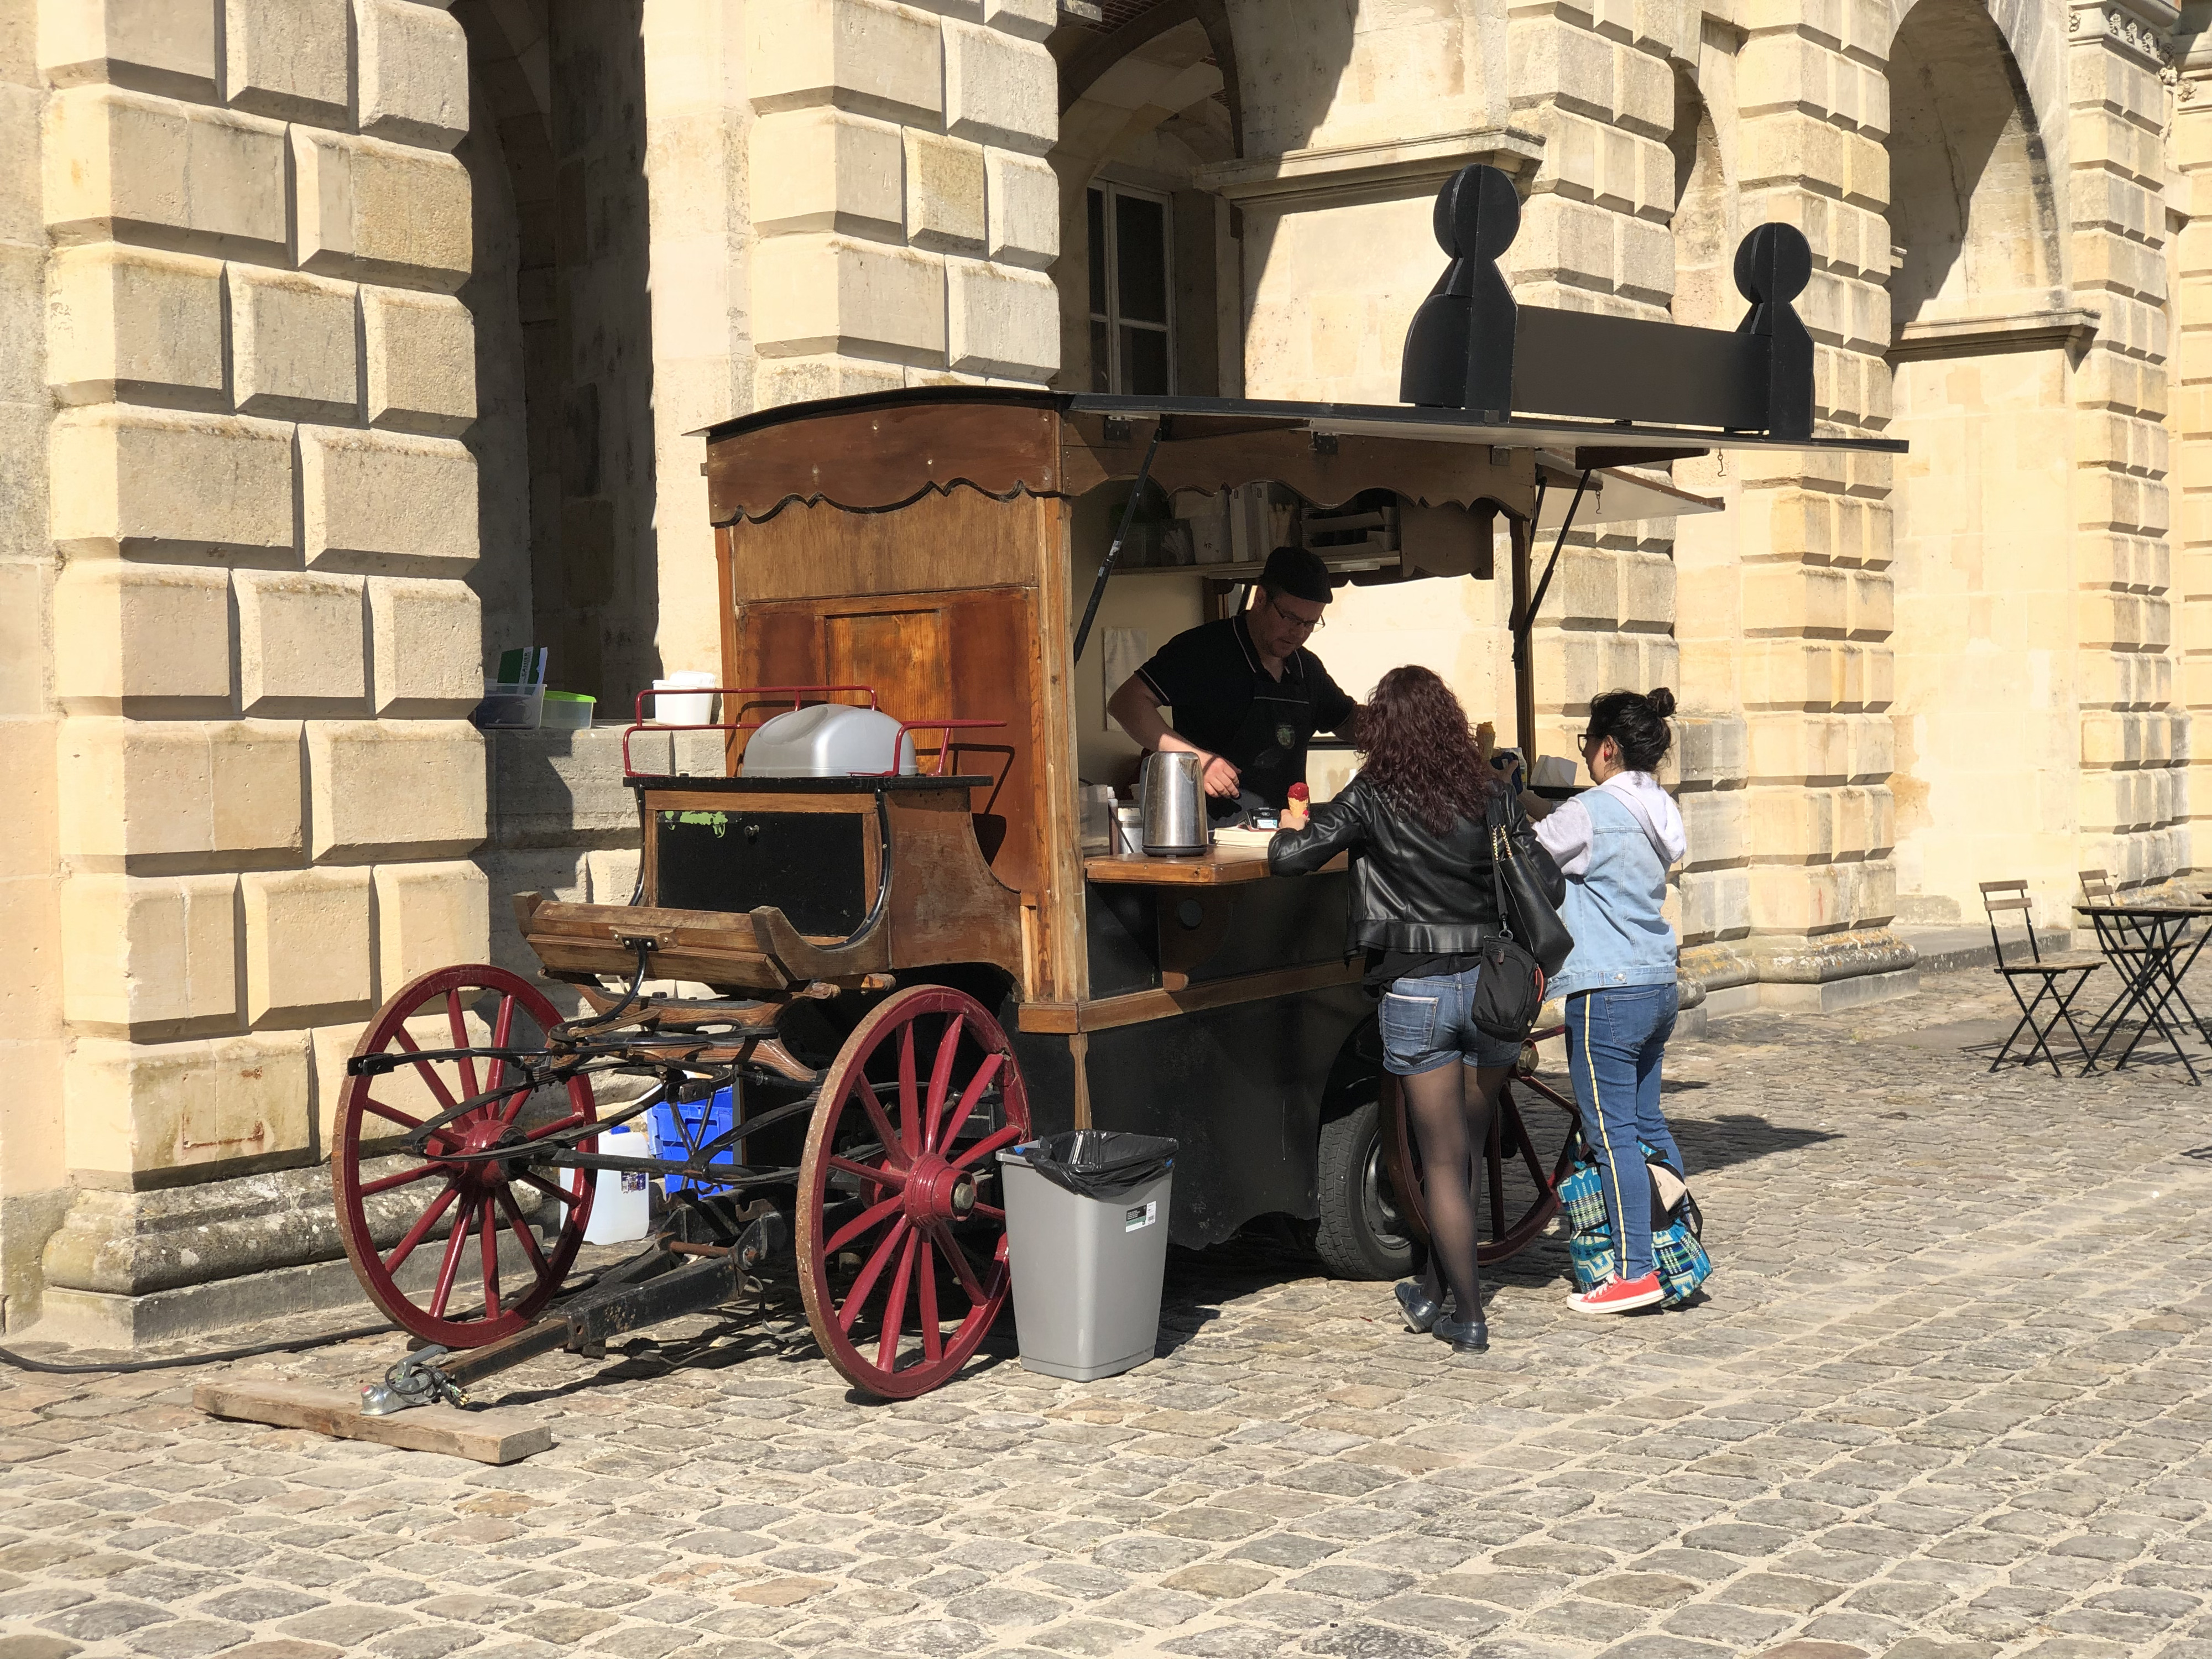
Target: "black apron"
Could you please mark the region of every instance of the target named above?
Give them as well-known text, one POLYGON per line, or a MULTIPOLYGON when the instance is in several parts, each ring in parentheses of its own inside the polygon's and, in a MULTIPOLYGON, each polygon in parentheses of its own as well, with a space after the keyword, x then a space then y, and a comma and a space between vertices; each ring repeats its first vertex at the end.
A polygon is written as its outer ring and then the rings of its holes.
POLYGON ((1287 665, 1283 681, 1274 683, 1258 674, 1251 701, 1226 756, 1240 772, 1240 796, 1235 800, 1208 797, 1209 822, 1232 822, 1255 811, 1279 811, 1286 803, 1291 785, 1304 781, 1305 748, 1312 729, 1311 702, 1304 694, 1303 679, 1292 680, 1287 665))

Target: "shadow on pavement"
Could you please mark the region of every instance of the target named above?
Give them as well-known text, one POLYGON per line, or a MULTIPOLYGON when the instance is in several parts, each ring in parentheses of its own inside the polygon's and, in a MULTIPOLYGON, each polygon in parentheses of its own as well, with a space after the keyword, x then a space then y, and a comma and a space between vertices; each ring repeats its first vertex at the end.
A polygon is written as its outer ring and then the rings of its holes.
POLYGON ((1709 1117, 1669 1115, 1669 1122, 1683 1150, 1692 1181, 1701 1173, 1753 1162, 1760 1158, 1840 1138, 1838 1132, 1798 1125, 1778 1124, 1753 1114, 1724 1114, 1709 1117))

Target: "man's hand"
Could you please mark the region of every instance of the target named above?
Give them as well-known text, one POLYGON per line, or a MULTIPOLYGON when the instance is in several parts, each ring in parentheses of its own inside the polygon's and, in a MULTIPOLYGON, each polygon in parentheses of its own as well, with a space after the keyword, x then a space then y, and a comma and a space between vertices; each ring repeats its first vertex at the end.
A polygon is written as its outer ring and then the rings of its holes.
POLYGON ((1237 769, 1219 756, 1205 756, 1202 777, 1205 791, 1209 796, 1234 799, 1239 795, 1241 786, 1240 775, 1237 769))

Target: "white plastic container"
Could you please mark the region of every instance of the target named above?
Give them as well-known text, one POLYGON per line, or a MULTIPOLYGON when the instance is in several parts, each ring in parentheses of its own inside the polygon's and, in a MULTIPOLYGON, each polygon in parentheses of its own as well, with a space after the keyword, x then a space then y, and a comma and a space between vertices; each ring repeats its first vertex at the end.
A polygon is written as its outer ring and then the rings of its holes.
POLYGON ((679 671, 653 682, 652 724, 672 726, 705 726, 713 722, 714 693, 693 689, 714 687, 719 676, 708 671, 679 671))
MULTIPOLYGON (((602 1170, 596 1172, 596 1190, 586 1231, 586 1242, 595 1244, 638 1241, 647 1237, 651 1232, 650 1176, 645 1172, 602 1170)), ((604 1156, 649 1158, 653 1154, 650 1137, 639 1127, 626 1126, 598 1137, 597 1151, 604 1156)))
POLYGON ((590 696, 549 691, 544 694, 540 726, 548 729, 580 730, 590 727, 594 719, 595 699, 590 696))
POLYGON ((825 702, 772 716, 753 732, 742 756, 742 774, 748 777, 828 777, 890 773, 896 743, 898 774, 913 775, 918 769, 912 735, 900 736, 898 721, 884 711, 825 702))

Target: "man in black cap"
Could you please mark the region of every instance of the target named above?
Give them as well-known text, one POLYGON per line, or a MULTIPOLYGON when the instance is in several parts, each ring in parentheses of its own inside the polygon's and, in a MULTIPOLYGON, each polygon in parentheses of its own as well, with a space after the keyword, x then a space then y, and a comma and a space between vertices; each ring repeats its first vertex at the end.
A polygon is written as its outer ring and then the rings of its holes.
POLYGON ((1175 636, 1112 694, 1107 709, 1133 739, 1147 750, 1192 752, 1202 757, 1210 817, 1218 823, 1249 811, 1282 809, 1291 785, 1304 781, 1308 742, 1317 730, 1351 738, 1359 706, 1337 685, 1304 642, 1321 625, 1332 596, 1330 575, 1319 556, 1286 545, 1271 552, 1260 579, 1258 602, 1233 617, 1199 625, 1175 636), (1175 711, 1172 726, 1162 717, 1164 704, 1175 711))

